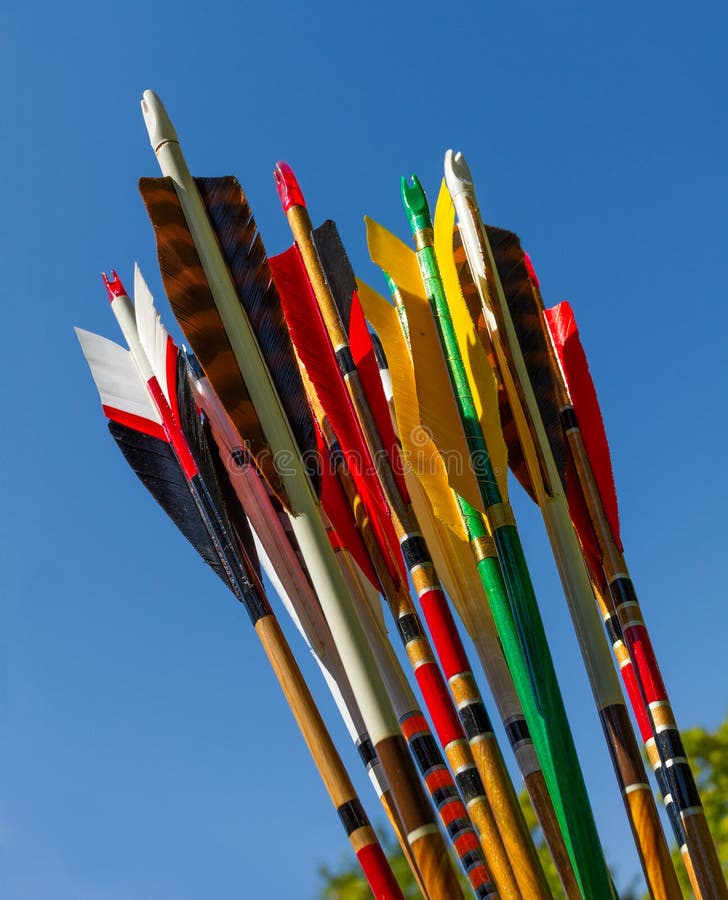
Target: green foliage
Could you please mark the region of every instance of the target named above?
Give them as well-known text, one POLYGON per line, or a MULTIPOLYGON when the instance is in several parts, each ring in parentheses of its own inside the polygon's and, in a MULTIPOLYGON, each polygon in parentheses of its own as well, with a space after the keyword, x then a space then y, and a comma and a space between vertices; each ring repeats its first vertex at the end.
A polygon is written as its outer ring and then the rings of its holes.
MULTIPOLYGON (((724 871, 728 878, 728 716, 715 732, 710 732, 699 726, 682 733, 683 741, 695 774, 709 825, 716 843, 719 857, 723 862, 724 871)), ((334 872, 324 865, 318 870, 324 883, 319 900, 371 900, 371 893, 358 867, 348 863, 334 872)), ((554 898, 564 897, 555 868, 527 795, 524 790, 519 797, 526 821, 533 835, 539 858, 554 898)), ((386 848, 393 870, 407 900, 421 900, 421 894, 401 850, 394 844, 386 848)), ((692 893, 678 849, 674 847, 672 854, 682 890, 687 898, 692 893)), ((621 900, 633 900, 637 896, 630 889, 622 893, 621 900)), ((642 900, 650 900, 647 893, 642 900)))

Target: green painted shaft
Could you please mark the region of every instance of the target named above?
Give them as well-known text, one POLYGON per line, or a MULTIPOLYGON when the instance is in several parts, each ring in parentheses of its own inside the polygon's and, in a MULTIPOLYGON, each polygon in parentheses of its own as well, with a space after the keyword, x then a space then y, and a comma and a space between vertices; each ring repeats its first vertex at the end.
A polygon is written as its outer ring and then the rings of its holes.
MULTIPOLYGON (((478 568, 541 764, 582 894, 592 900, 614 900, 615 895, 602 850, 554 669, 552 659, 516 525, 502 524, 492 530, 499 559, 482 559, 478 568)), ((486 510, 501 504, 502 500, 458 346, 432 242, 432 223, 424 194, 417 178, 413 177, 414 187, 402 179, 403 200, 416 245, 421 274, 436 325, 476 477, 486 510)), ((484 534, 482 518, 474 508, 460 503, 472 538, 484 534)))

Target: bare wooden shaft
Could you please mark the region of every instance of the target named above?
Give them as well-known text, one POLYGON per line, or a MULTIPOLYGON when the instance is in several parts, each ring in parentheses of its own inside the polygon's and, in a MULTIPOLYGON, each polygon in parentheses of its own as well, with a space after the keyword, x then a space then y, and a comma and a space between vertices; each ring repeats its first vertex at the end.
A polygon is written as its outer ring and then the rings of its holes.
POLYGON ((682 895, 667 844, 662 838, 661 826, 649 785, 645 785, 643 789, 629 792, 625 799, 629 809, 629 818, 634 825, 634 829, 640 836, 639 850, 643 857, 649 886, 653 900, 681 900, 682 895), (659 834, 659 840, 650 838, 659 834))
POLYGON ((481 738, 470 743, 474 761, 483 781, 489 803, 519 887, 524 897, 535 898, 550 898, 551 894, 542 869, 529 831, 527 827, 495 737, 481 738))
MULTIPOLYGON (((690 856, 695 880, 699 886, 701 897, 713 900, 724 900, 728 895, 725 878, 717 854, 691 852, 690 856)), ((688 848, 695 847, 715 848, 714 841, 704 813, 701 807, 699 812, 681 816, 688 848)))
POLYGON ((435 835, 426 835, 414 842, 412 848, 416 868, 421 874, 422 881, 428 886, 424 895, 429 900, 464 900, 463 890, 460 884, 448 852, 440 853, 443 846, 441 839, 437 839, 435 835))
MULTIPOLYGON (((331 799, 338 812, 346 804, 358 800, 356 793, 290 649, 275 617, 269 614, 259 619, 254 626, 259 638, 331 799)), ((353 851, 357 854, 366 847, 378 845, 378 839, 367 822, 348 834, 353 851)))
POLYGON ((392 798, 391 792, 387 790, 382 793, 381 798, 381 803, 387 815, 400 847, 421 892, 426 899, 427 897, 426 889, 422 875, 418 869, 416 860, 407 840, 407 835, 392 798))
POLYGON ((703 895, 698 884, 691 858, 686 845, 683 845, 680 849, 680 854, 692 889, 696 900, 708 900, 708 898, 703 895))
POLYGON ((265 651, 330 796, 337 808, 356 796, 353 786, 284 636, 275 617, 269 615, 258 620, 255 627, 265 651))
POLYGON ((553 860, 567 900, 581 900, 581 893, 576 880, 568 853, 542 772, 538 770, 524 776, 524 782, 553 860))
POLYGON ((295 241, 297 245, 319 306, 328 332, 335 349, 349 342, 344 330, 329 286, 326 279, 311 236, 313 228, 308 212, 304 206, 292 206, 286 214, 295 241))
POLYGON ((635 842, 648 885, 654 900, 680 900, 681 892, 661 826, 643 762, 626 707, 621 703, 600 709, 600 718, 606 734, 615 770, 618 776, 623 799, 635 842))
POLYGON ((608 578, 618 573, 626 573, 626 565, 623 555, 616 546, 586 449, 581 432, 573 428, 567 430, 566 435, 569 448, 577 473, 579 484, 602 556, 602 561, 608 578))

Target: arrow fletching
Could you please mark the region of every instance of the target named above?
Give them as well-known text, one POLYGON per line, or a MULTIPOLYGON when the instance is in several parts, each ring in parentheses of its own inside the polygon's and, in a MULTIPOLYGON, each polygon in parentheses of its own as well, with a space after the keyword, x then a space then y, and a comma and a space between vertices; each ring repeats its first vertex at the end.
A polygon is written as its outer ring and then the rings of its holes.
POLYGON ((571 306, 565 301, 552 308, 544 311, 545 320, 559 364, 566 388, 579 425, 612 534, 621 552, 622 548, 619 524, 618 505, 608 442, 597 395, 571 306))

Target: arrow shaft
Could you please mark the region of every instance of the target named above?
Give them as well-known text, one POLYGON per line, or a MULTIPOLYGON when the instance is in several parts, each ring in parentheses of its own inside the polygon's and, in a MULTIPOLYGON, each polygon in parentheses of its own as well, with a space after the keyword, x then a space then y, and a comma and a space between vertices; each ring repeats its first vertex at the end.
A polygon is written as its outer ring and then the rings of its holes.
MULTIPOLYGON (((545 839, 555 863, 567 897, 571 900, 577 900, 581 897, 555 811, 552 803, 512 676, 505 658, 494 619, 480 581, 476 587, 470 580, 466 569, 472 560, 461 560, 457 553, 459 538, 437 521, 423 485, 414 473, 408 473, 407 486, 418 514, 421 526, 425 520, 430 523, 428 540, 434 553, 437 548, 445 565, 437 567, 443 574, 447 570, 452 584, 444 584, 475 646, 495 700, 505 730, 545 839), (448 548, 455 552, 456 558, 448 565, 448 548)), ((411 354, 407 316, 401 292, 391 278, 387 277, 404 343, 411 354)), ((471 548, 477 559, 496 556, 495 544, 490 536, 484 533, 472 541, 471 548)), ((456 505, 466 535, 469 529, 461 508, 456 505)), ((467 507, 477 524, 483 520, 472 507, 467 507)), ((405 397, 400 395, 399 402, 405 402, 405 397)), ((398 359, 398 365, 404 365, 403 360, 398 359)))
POLYGON ((473 822, 480 835, 486 858, 501 897, 517 897, 519 890, 532 897, 545 896, 547 891, 537 858, 492 731, 492 727, 428 551, 410 508, 398 488, 349 349, 348 338, 310 235, 313 229, 306 207, 294 204, 286 213, 333 346, 334 353, 386 495, 405 566, 411 578, 448 683, 443 680, 418 615, 406 588, 392 586, 385 592, 427 706, 473 822))
POLYGON ((603 638, 590 580, 570 518, 565 495, 509 309, 477 207, 472 197, 460 195, 455 202, 459 214, 466 252, 486 314, 485 318, 525 458, 533 491, 543 516, 582 653, 608 748, 647 883, 655 897, 679 898, 679 887, 638 746, 609 653, 603 638))
POLYGON ((171 177, 234 355, 273 453, 285 455, 286 464, 280 473, 295 514, 291 519, 294 532, 306 558, 340 656, 347 661, 347 674, 358 699, 364 721, 388 780, 411 847, 421 871, 426 872, 432 900, 448 896, 449 874, 452 870, 446 851, 414 772, 382 681, 352 605, 319 515, 318 506, 297 445, 250 324, 244 313, 197 189, 183 156, 177 137, 166 116, 160 118, 160 102, 147 93, 142 104, 153 147, 164 176, 171 177))
POLYGON ((410 218, 421 274, 439 337, 481 495, 497 550, 512 616, 494 615, 497 624, 515 625, 518 631, 518 647, 510 641, 511 656, 520 673, 522 686, 531 685, 538 691, 540 704, 535 704, 536 696, 521 698, 532 735, 551 791, 580 887, 587 897, 612 899, 613 893, 573 742, 520 540, 510 505, 502 500, 455 335, 434 252, 432 227, 428 212, 425 226, 410 218), (542 726, 536 714, 537 709, 543 710, 542 726), (534 683, 533 674, 539 674, 538 688, 534 683))

